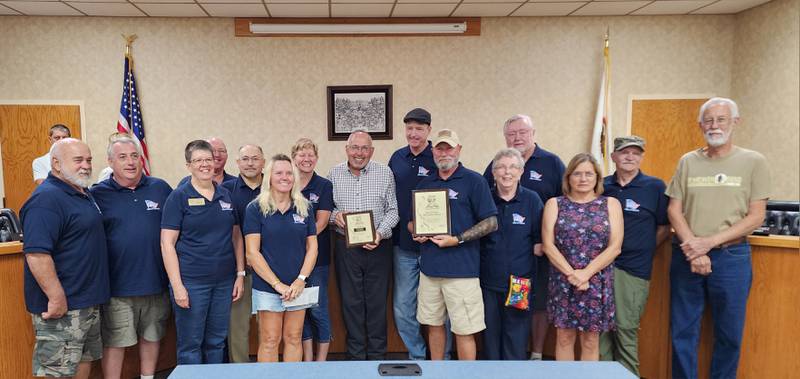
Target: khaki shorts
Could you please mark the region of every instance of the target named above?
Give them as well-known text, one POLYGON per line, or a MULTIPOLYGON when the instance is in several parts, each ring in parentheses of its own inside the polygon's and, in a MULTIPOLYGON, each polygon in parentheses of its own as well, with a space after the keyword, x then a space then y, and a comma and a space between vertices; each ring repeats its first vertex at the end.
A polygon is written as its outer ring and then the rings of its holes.
POLYGON ((33 376, 67 377, 74 376, 80 362, 97 360, 102 358, 102 345, 100 333, 100 324, 99 307, 95 306, 86 308, 69 311, 60 318, 44 320, 40 314, 32 314, 32 319, 35 335, 35 345, 32 360, 32 370, 33 376))
POLYGON ((444 325, 446 316, 450 318, 452 332, 458 335, 470 335, 485 329, 483 300, 478 278, 443 278, 429 277, 420 272, 420 279, 418 291, 417 319, 421 324, 435 326, 444 325))
POLYGON ((147 341, 154 342, 159 341, 164 337, 166 329, 166 322, 170 314, 170 303, 167 291, 161 294, 146 296, 112 297, 109 302, 102 307, 102 338, 104 347, 128 347, 137 344, 140 336, 147 341))

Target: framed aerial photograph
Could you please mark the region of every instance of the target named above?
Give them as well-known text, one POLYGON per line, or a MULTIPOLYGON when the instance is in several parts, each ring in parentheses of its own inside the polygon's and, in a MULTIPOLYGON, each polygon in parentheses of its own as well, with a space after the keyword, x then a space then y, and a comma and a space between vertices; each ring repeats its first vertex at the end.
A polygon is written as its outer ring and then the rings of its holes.
POLYGON ((327 86, 328 141, 346 140, 351 132, 356 129, 366 129, 373 139, 388 140, 392 139, 392 85, 370 85, 368 86, 327 86))

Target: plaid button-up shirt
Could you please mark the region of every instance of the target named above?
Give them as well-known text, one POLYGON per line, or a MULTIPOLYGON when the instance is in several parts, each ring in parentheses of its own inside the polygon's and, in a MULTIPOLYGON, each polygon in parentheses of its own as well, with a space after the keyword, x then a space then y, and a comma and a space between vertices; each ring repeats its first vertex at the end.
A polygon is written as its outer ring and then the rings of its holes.
MULTIPOLYGON (((398 223, 399 219, 395 190, 395 184, 392 172, 386 165, 370 160, 357 177, 350 171, 346 162, 334 166, 327 175, 333 185, 334 209, 331 215, 330 221, 333 225, 337 213, 344 212, 372 211, 376 230, 380 235, 382 239, 392 238, 392 228, 398 223)), ((336 233, 345 234, 341 228, 335 227, 336 233)))

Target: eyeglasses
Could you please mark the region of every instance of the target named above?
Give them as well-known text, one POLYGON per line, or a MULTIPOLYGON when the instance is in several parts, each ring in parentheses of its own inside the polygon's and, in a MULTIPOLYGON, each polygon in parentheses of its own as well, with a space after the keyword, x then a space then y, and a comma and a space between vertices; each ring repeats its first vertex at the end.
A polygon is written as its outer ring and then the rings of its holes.
POLYGON ((576 172, 578 171, 571 173, 570 176, 577 179, 578 178, 582 178, 584 177, 588 179, 592 179, 596 177, 597 175, 593 172, 576 172))
POLYGON ((203 159, 193 159, 189 162, 192 164, 196 165, 207 164, 211 164, 214 162, 213 158, 205 158, 203 159))
POLYGON ((374 147, 365 145, 363 146, 353 145, 349 145, 348 144, 347 149, 353 152, 368 152, 374 147))
POLYGON ((498 171, 516 171, 521 169, 522 168, 516 165, 508 165, 510 166, 503 165, 499 165, 494 167, 493 166, 493 170, 498 171))
POLYGON ((719 125, 726 125, 730 122, 731 118, 724 116, 720 116, 716 118, 707 118, 702 120, 702 125, 707 126, 712 126, 715 122, 719 125))

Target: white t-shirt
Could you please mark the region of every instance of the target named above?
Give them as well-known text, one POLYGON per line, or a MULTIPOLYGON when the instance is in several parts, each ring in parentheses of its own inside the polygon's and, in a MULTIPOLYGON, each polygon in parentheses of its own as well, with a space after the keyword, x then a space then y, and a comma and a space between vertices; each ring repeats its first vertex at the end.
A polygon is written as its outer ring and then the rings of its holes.
POLYGON ((51 165, 50 152, 44 155, 33 160, 32 164, 33 178, 34 181, 40 179, 46 179, 51 169, 51 165))

